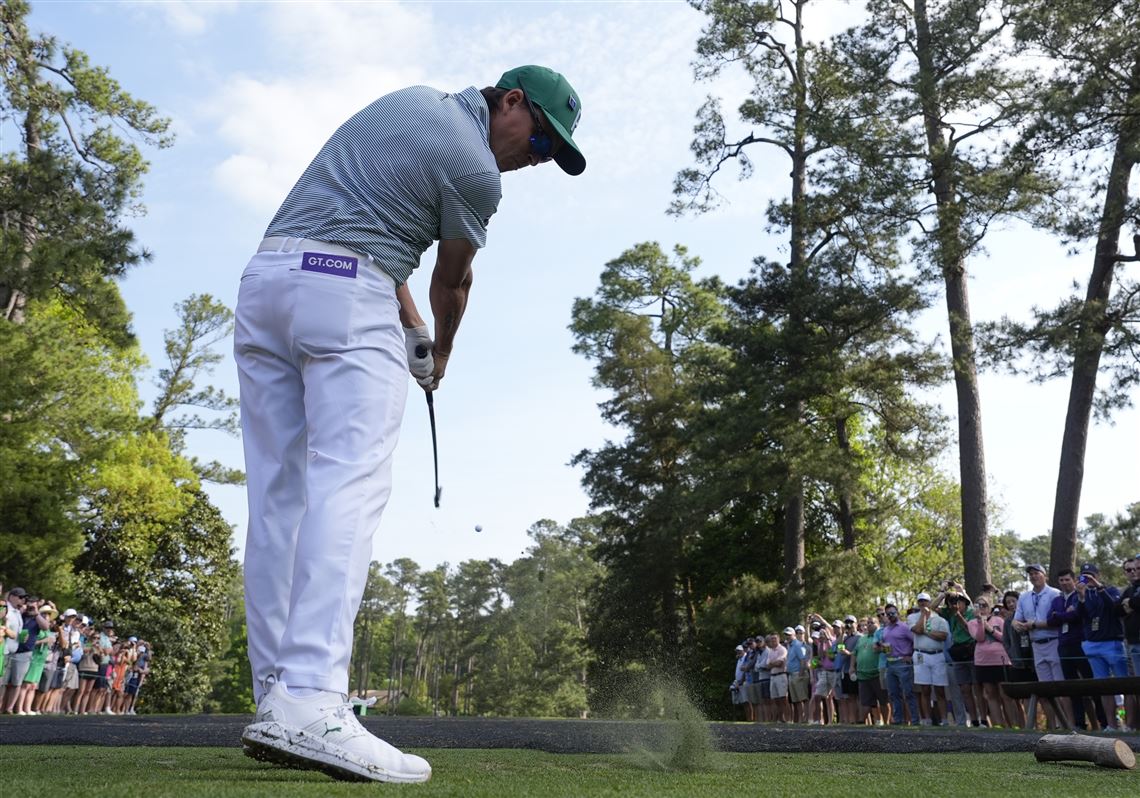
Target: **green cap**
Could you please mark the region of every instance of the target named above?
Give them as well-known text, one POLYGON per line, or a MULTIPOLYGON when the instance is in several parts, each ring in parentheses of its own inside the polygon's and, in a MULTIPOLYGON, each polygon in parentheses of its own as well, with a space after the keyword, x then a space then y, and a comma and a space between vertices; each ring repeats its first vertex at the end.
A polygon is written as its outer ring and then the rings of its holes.
POLYGON ((572 137, 581 116, 581 100, 562 74, 545 67, 534 65, 524 65, 505 72, 497 83, 497 88, 509 89, 518 88, 523 90, 529 100, 541 109, 550 123, 567 145, 560 148, 553 159, 569 175, 579 175, 585 170, 585 159, 572 137))

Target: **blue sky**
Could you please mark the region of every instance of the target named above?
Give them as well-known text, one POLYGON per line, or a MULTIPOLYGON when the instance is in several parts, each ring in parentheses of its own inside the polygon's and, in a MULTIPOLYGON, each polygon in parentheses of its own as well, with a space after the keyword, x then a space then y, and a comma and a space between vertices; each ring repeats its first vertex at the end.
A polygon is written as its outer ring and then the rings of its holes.
MULTIPOLYGON (((173 305, 192 293, 209 293, 233 307, 239 275, 281 199, 330 132, 377 95, 415 83, 450 90, 491 85, 505 69, 524 63, 543 63, 564 72, 582 97, 583 117, 576 136, 589 162, 584 176, 570 179, 553 165, 504 175, 504 198, 491 224, 488 245, 475 259, 475 284, 443 389, 436 395, 443 507, 432 508, 432 458, 427 416, 420 393, 412 390, 395 465, 394 492, 374 544, 374 559, 412 558, 424 566, 473 558, 514 559, 527 547, 526 528, 541 517, 565 522, 589 509, 578 472, 566 464, 575 453, 615 435, 598 417, 590 364, 570 352, 569 313, 573 298, 593 294, 602 265, 641 240, 684 244, 704 261, 703 271, 733 282, 746 274, 753 256, 783 257, 782 242, 765 234, 762 213, 768 198, 785 192, 787 167, 777 155, 757 153, 755 175, 743 184, 727 173, 719 186, 729 204, 708 216, 677 219, 666 216, 674 173, 692 162, 688 148, 696 109, 709 91, 738 100, 747 89, 737 75, 711 85, 693 83, 690 64, 702 18, 685 3, 446 3, 96 2, 34 2, 31 24, 86 52, 130 91, 172 118, 179 138, 172 149, 152 153, 144 200, 149 212, 131 225, 155 258, 125 279, 123 290, 145 351, 158 368, 164 330, 175 325, 173 305)), ((1033 536, 1049 530, 1068 382, 1038 386, 1017 378, 984 373, 980 386, 991 497, 1002 506, 1000 527, 1033 536)), ((1024 313, 1032 304, 1051 305, 1076 279, 1083 287, 1092 258, 1087 252, 1071 257, 1046 235, 1014 227, 990 237, 987 255, 972 263, 971 301, 976 321, 1024 313)), ((1140 413, 1129 409, 1090 433, 1082 513, 1117 513, 1140 496, 1140 413)), ((214 432, 192 437, 193 453, 241 466, 240 442, 214 432)), ((234 528, 238 548, 244 537, 244 489, 212 488, 210 493, 234 528)), ((820 37, 853 17, 852 7, 827 0, 820 37)), ((922 330, 945 341, 945 311, 940 299, 922 321, 922 330)), ((430 249, 410 284, 423 309, 434 251, 430 249)), ((212 382, 237 394, 232 361, 227 357, 212 382)), ((953 417, 953 387, 936 395, 953 417)))

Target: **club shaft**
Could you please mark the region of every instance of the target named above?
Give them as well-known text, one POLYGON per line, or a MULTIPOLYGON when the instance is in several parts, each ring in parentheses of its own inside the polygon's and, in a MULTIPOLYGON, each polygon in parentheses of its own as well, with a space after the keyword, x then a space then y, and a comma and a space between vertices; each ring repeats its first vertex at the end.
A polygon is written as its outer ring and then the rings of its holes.
POLYGON ((432 439, 434 470, 435 489, 434 494, 434 506, 438 508, 440 504, 441 490, 439 484, 439 464, 438 455, 436 422, 434 410, 434 403, 433 392, 429 391, 425 393, 428 408, 432 439))

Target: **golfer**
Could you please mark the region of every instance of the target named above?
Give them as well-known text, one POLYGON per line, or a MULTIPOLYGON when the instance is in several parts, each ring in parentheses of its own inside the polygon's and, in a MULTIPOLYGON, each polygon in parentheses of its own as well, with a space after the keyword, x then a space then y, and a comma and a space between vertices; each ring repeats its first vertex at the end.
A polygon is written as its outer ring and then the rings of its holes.
POLYGON ((405 404, 409 370, 426 391, 439 388, 468 299, 474 253, 485 244, 488 224, 501 198, 500 173, 552 161, 573 176, 583 172, 586 161, 571 137, 581 116, 580 98, 561 74, 533 64, 506 71, 495 87, 448 93, 419 85, 385 95, 350 118, 331 136, 287 196, 242 275, 236 311, 235 357, 238 368, 249 512, 244 566, 249 652, 258 714, 242 735, 249 755, 357 780, 421 782, 431 778, 430 765, 420 757, 405 754, 364 730, 346 700, 353 625, 366 581, 373 537, 391 491, 391 466, 405 404), (440 245, 429 287, 435 341, 416 310, 405 285, 423 253, 437 239, 440 245))

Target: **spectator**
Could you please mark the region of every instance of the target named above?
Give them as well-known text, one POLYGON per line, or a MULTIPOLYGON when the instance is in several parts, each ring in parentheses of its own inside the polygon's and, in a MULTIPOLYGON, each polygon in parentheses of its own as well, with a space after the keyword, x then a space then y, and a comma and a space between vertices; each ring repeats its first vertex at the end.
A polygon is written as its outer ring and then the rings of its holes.
POLYGON ((89 714, 102 713, 108 713, 107 704, 109 697, 111 658, 114 640, 114 623, 110 620, 105 620, 98 634, 95 655, 98 668, 95 683, 89 694, 88 702, 85 708, 89 714))
POLYGON ((758 647, 753 672, 753 694, 757 721, 771 722, 770 711, 771 707, 770 703, 771 697, 770 689, 771 681, 771 675, 768 664, 770 651, 766 645, 766 639, 764 635, 757 635, 755 640, 758 647))
POLYGON ((1006 718, 1001 697, 1000 684, 1004 679, 1005 669, 1010 663, 1003 644, 1004 626, 999 617, 993 615, 988 594, 976 601, 977 615, 968 621, 968 626, 976 642, 974 650, 975 680, 981 689, 978 712, 981 717, 988 713, 988 725, 1004 727, 1013 725, 1011 719, 1006 718))
POLYGON ((9 681, 9 673, 12 667, 11 658, 18 644, 18 635, 22 625, 22 616, 19 610, 21 596, 23 592, 21 588, 13 588, 0 605, 0 711, 3 707, 6 687, 9 681))
POLYGON ((743 665, 746 653, 744 645, 737 645, 734 652, 735 656, 734 677, 730 687, 730 691, 733 705, 744 707, 745 720, 752 720, 748 715, 748 702, 746 692, 744 688, 745 684, 743 665))
POLYGON ((98 678, 97 645, 96 630, 90 623, 88 618, 84 617, 82 629, 82 654, 77 666, 80 683, 79 691, 76 697, 75 714, 88 714, 88 708, 91 704, 91 695, 98 678))
POLYGON ((892 725, 902 725, 908 716, 912 725, 917 725, 920 717, 918 706, 913 690, 913 633, 908 625, 900 620, 897 606, 893 604, 884 605, 887 623, 884 628, 880 650, 887 655, 887 686, 892 708, 892 725))
POLYGON ((756 679, 755 667, 760 654, 760 646, 756 637, 748 638, 746 657, 743 667, 745 671, 745 690, 748 701, 747 716, 750 721, 760 721, 760 711, 761 697, 756 679))
MULTIPOLYGON (((1094 564, 1088 563, 1083 566, 1075 588, 1078 595, 1078 611, 1082 621, 1084 634, 1083 648, 1092 670, 1094 678, 1122 677, 1128 675, 1128 666, 1125 656, 1123 627, 1118 610, 1121 594, 1118 588, 1102 584, 1099 579, 1099 568, 1094 564)), ((1132 731, 1127 725, 1119 723, 1113 696, 1101 696, 1109 723, 1105 730, 1111 732, 1132 731)))
POLYGON ((965 710, 967 725, 971 722, 980 723, 979 701, 975 697, 974 651, 975 645, 974 639, 970 634, 968 623, 975 616, 971 606, 971 600, 961 584, 948 581, 944 583, 944 589, 935 604, 944 604, 941 608, 941 614, 950 624, 950 633, 948 653, 952 663, 952 680, 960 688, 965 710))
POLYGON ((41 611, 49 620, 52 642, 37 689, 32 709, 41 714, 52 712, 52 703, 59 693, 57 682, 62 678, 62 667, 60 663, 60 634, 65 621, 59 616, 58 611, 50 601, 41 611))
MULTIPOLYGON (((1006 674, 1006 682, 1025 682, 1036 681, 1030 637, 1027 632, 1019 631, 1014 625, 1014 618, 1020 594, 1016 591, 1007 591, 1002 598, 1005 607, 1003 633, 1003 645, 1011 662, 1006 674)), ((1006 696, 1007 712, 1014 724, 1020 728, 1026 728, 1026 709, 1024 699, 1013 699, 1006 696)))
MULTIPOLYGON (((1132 676, 1140 676, 1140 553, 1124 562, 1123 566, 1124 574, 1130 583, 1122 593, 1119 606, 1129 655, 1129 661, 1132 676)), ((1140 727, 1140 694, 1135 694, 1127 697, 1128 724, 1134 729, 1140 727)))
POLYGON ((125 683, 134 655, 134 644, 137 638, 131 637, 126 641, 117 641, 114 646, 111 684, 110 691, 111 696, 110 709, 114 714, 122 714, 125 710, 126 699, 125 690, 125 683))
MULTIPOLYGON (((1066 679, 1083 679, 1092 678, 1093 674, 1083 649, 1084 634, 1078 608, 1077 578, 1071 569, 1062 569, 1057 574, 1057 584, 1061 594, 1054 600, 1048 617, 1050 625, 1059 628, 1058 651, 1062 672, 1066 679)), ((1072 697, 1071 701, 1075 728, 1084 730, 1088 728, 1086 721, 1086 698, 1072 697)), ((1107 727, 1107 720, 1100 702, 1094 702, 1101 729, 1107 727)))
POLYGON ((768 721, 786 723, 788 719, 788 688, 787 661, 788 653, 786 647, 781 645, 778 634, 773 633, 766 636, 767 655, 766 664, 770 677, 770 695, 768 703, 768 721))
MULTIPOLYGON (((1038 563, 1025 566, 1032 588, 1020 595, 1014 617, 1014 628, 1021 632, 1027 632, 1031 639, 1035 673, 1038 681, 1058 681, 1063 679, 1058 652, 1058 628, 1050 626, 1048 618, 1053 602, 1060 594, 1059 590, 1047 585, 1045 567, 1038 563)), ((1057 726, 1057 719, 1047 703, 1043 708, 1050 726, 1057 726)), ((1027 723, 1035 725, 1035 719, 1030 718, 1027 723)))
POLYGON ((137 653, 130 677, 124 690, 128 697, 126 714, 135 715, 140 693, 150 672, 150 664, 152 653, 152 646, 144 640, 139 640, 136 647, 137 653))
POLYGON ((74 714, 77 695, 80 687, 78 665, 83 653, 82 623, 83 619, 75 610, 70 608, 63 613, 68 619, 69 623, 66 631, 66 650, 62 653, 65 660, 65 669, 60 700, 60 711, 69 714, 74 714))
MULTIPOLYGON (((947 666, 943 651, 944 643, 950 635, 949 623, 936 612, 937 605, 932 605, 931 594, 924 592, 917 595, 918 611, 908 616, 907 623, 913 636, 913 664, 914 684, 920 692, 919 709, 919 724, 931 725, 932 694, 937 706, 940 723, 947 726, 947 666)), ((944 597, 940 593, 939 602, 944 597)))
POLYGON ((854 654, 860 635, 857 628, 858 620, 855 615, 848 614, 843 621, 841 641, 843 657, 840 664, 840 722, 854 724, 859 722, 859 691, 855 673, 855 659, 854 654))
POLYGON ((10 607, 14 597, 20 603, 20 623, 15 650, 8 658, 11 663, 4 701, 4 712, 8 714, 19 714, 22 704, 23 684, 29 670, 41 623, 46 627, 46 623, 38 613, 38 597, 28 596, 22 588, 14 588, 8 597, 10 607))
POLYGON ((866 723, 869 719, 876 726, 884 725, 884 717, 888 703, 886 693, 880 683, 880 672, 879 668, 881 655, 876 635, 879 629, 876 618, 872 617, 865 621, 865 633, 859 637, 854 650, 853 668, 859 694, 860 712, 858 723, 866 723))
MULTIPOLYGON (((887 656, 882 650, 883 631, 887 621, 885 607, 881 606, 876 609, 875 618, 877 628, 874 633, 874 643, 879 646, 879 679, 882 695, 887 696, 887 656)), ((889 724, 891 720, 891 705, 888 697, 884 710, 884 723, 889 724)))
POLYGON ((811 695, 811 673, 810 669, 811 649, 805 641, 805 626, 798 625, 794 628, 792 637, 785 645, 788 651, 789 696, 793 722, 804 724, 807 720, 807 704, 811 695))
POLYGON ((839 687, 839 680, 835 660, 837 648, 834 638, 826 621, 817 613, 808 617, 812 620, 813 664, 815 668, 815 688, 809 704, 809 725, 833 723, 835 717, 835 701, 839 687))
POLYGON ((34 715, 39 713, 34 709, 37 688, 41 680, 49 654, 54 643, 54 636, 51 630, 51 617, 43 611, 46 606, 50 613, 56 613, 54 606, 38 599, 34 601, 30 600, 28 606, 32 611, 34 627, 29 630, 29 636, 32 641, 32 655, 16 705, 16 715, 34 715))

